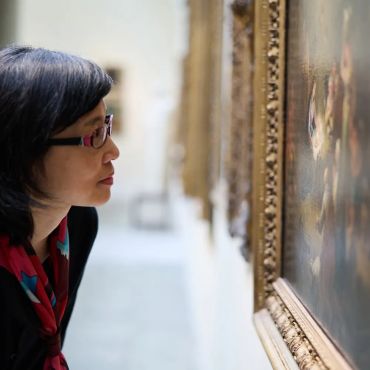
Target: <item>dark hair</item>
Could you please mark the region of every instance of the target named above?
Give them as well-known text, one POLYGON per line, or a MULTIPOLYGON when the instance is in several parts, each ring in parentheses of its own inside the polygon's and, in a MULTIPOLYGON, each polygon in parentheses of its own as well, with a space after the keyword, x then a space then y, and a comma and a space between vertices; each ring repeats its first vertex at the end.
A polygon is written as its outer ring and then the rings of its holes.
POLYGON ((83 115, 92 110, 111 89, 112 79, 96 64, 80 57, 45 49, 20 46, 11 46, 0 50, 0 233, 7 233, 13 243, 20 243, 29 239, 33 234, 33 223, 30 206, 34 205, 30 194, 47 195, 40 190, 34 175, 34 166, 41 163, 48 149, 47 140, 54 134, 61 131, 75 122, 83 115))

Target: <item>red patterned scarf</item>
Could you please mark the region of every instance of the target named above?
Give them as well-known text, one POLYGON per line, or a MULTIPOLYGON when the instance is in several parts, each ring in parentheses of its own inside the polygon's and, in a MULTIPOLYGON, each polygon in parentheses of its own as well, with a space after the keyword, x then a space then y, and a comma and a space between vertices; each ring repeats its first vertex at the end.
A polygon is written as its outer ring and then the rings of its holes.
POLYGON ((0 237, 0 266, 4 267, 12 274, 16 277, 30 300, 40 320, 40 335, 43 339, 47 348, 47 355, 44 364, 43 370, 68 370, 68 366, 61 350, 60 324, 67 304, 68 296, 69 256, 69 242, 67 226, 67 218, 64 218, 59 225, 52 233, 49 237, 49 248, 50 258, 53 269, 54 287, 52 288, 48 278, 40 261, 31 245, 9 245, 9 237, 2 235, 0 237))

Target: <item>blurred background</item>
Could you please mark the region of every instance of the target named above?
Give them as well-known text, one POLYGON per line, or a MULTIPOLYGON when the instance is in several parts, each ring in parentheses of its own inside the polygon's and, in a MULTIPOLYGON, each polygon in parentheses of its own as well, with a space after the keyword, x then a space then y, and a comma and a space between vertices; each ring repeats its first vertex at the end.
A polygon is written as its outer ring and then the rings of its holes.
MULTIPOLYGON (((115 164, 115 182, 110 203, 98 209, 100 220, 98 237, 90 258, 67 335, 64 351, 71 369, 180 370, 231 370, 271 368, 252 324, 252 279, 246 244, 246 222, 249 204, 243 200, 236 202, 229 190, 235 188, 226 173, 239 160, 244 167, 242 149, 234 145, 234 163, 227 160, 232 110, 233 32, 238 25, 232 7, 232 1, 206 0, 99 0, 1 0, 0 5, 0 44, 18 43, 65 51, 91 59, 105 68, 115 81, 115 86, 106 100, 109 111, 114 113, 114 138, 122 154, 115 164), (235 218, 230 210, 232 204, 239 216, 235 218)), ((240 187, 246 192, 247 182, 240 187)))

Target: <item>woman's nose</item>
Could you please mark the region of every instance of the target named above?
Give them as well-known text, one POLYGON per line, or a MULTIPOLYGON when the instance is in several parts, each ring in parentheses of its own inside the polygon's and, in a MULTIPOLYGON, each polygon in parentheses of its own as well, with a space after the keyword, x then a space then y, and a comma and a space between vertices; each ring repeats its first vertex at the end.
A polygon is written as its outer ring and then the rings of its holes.
POLYGON ((120 152, 117 146, 114 142, 112 138, 109 136, 108 135, 107 140, 105 147, 105 152, 103 158, 103 162, 106 163, 110 161, 114 160, 118 158, 120 154, 120 152))

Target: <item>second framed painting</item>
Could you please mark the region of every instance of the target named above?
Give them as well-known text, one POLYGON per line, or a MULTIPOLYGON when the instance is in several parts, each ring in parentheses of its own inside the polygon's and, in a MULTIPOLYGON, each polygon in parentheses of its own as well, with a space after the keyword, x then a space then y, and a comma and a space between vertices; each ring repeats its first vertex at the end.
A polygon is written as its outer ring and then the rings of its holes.
POLYGON ((274 368, 327 369, 369 369, 370 359, 370 226, 370 103, 370 49, 366 46, 370 28, 370 3, 366 0, 256 0, 255 52, 256 56, 254 124, 253 213, 252 247, 254 254, 255 284, 255 324, 274 368))

